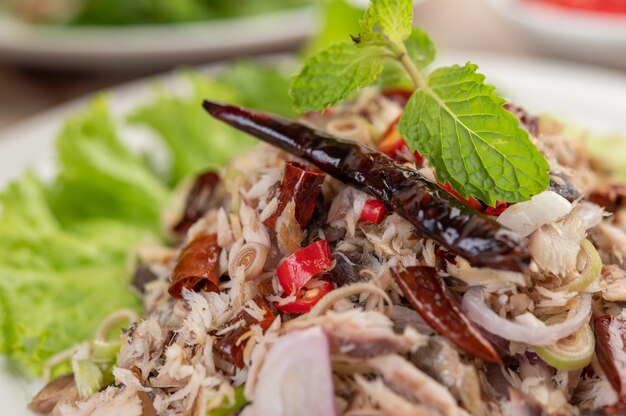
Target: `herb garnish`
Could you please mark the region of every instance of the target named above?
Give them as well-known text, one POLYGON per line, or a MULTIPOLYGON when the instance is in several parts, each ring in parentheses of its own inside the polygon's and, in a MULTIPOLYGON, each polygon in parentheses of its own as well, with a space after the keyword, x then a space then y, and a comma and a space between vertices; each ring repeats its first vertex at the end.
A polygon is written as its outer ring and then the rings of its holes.
POLYGON ((360 23, 361 33, 350 41, 338 42, 308 59, 300 73, 292 79, 290 93, 298 110, 303 111, 319 110, 348 98, 360 89, 375 83, 383 72, 403 69, 416 89, 406 106, 398 127, 408 146, 428 158, 440 183, 449 182, 453 189, 465 198, 472 195, 492 206, 498 201, 511 202, 525 201, 549 186, 548 164, 514 116, 503 108, 504 100, 495 93, 493 86, 484 83, 484 76, 476 72, 477 66, 469 62, 462 66, 441 67, 427 74, 423 71, 435 58, 436 49, 431 39, 422 29, 412 27, 412 0, 373 0, 360 23))

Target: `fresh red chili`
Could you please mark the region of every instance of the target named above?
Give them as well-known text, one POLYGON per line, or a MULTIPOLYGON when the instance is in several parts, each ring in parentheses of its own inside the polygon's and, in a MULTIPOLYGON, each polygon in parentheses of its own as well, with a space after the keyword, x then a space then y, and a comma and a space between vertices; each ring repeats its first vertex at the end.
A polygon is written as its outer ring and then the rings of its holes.
POLYGON ((417 151, 413 152, 414 160, 410 160, 411 151, 397 129, 397 120, 389 126, 377 148, 381 152, 386 154, 396 160, 403 162, 414 162, 418 167, 423 163, 423 159, 417 151))
POLYGON ((365 203, 361 212, 360 219, 361 221, 374 223, 375 224, 380 224, 383 220, 387 214, 387 210, 383 203, 376 199, 368 199, 365 203))
POLYGON ((444 184, 437 182, 438 187, 439 186, 458 200, 462 202, 468 206, 477 210, 482 210, 482 204, 474 197, 470 195, 468 200, 463 197, 455 191, 453 189, 451 185, 447 182, 444 184))
POLYGON ((406 298, 413 307, 431 327, 442 335, 446 337, 460 349, 471 355, 493 363, 503 364, 501 359, 491 344, 469 320, 451 297, 436 269, 431 267, 419 266, 406 269, 392 268, 392 275, 406 298))
POLYGON ((280 283, 283 290, 287 295, 296 294, 303 288, 312 277, 319 273, 329 270, 333 262, 328 242, 325 240, 320 240, 294 253, 282 261, 276 271, 280 283))
POLYGON ((304 288, 299 291, 296 295, 296 300, 282 305, 277 302, 273 304, 280 312, 289 313, 300 314, 309 312, 321 298, 334 289, 332 282, 326 278, 316 280, 310 289, 304 288))

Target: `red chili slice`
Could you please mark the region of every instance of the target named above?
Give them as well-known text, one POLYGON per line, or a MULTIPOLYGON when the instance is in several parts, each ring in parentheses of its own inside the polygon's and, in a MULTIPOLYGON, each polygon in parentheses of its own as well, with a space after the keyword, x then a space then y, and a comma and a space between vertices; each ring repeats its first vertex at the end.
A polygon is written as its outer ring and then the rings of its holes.
POLYGON ((620 397, 620 401, 626 403, 626 323, 610 315, 603 315, 594 318, 594 329, 596 340, 596 355, 601 366, 611 384, 620 397))
POLYGON ((198 237, 187 244, 180 254, 175 267, 172 273, 172 282, 169 288, 170 295, 176 298, 182 298, 181 292, 183 288, 198 292, 201 291, 219 291, 219 257, 221 249, 217 243, 217 236, 213 234, 211 235, 203 235, 198 237))
POLYGON ((285 162, 285 168, 284 177, 280 185, 278 207, 274 214, 265 221, 265 225, 271 228, 275 227, 276 221, 288 203, 294 199, 296 207, 295 212, 296 220, 301 227, 306 227, 310 221, 318 198, 321 191, 321 187, 325 177, 325 174, 315 168, 306 166, 297 162, 285 162))
POLYGON ((415 162, 418 166, 422 164, 423 160, 418 152, 413 153, 415 160, 410 160, 411 151, 397 129, 397 125, 398 119, 389 126, 377 148, 381 152, 386 154, 396 160, 402 162, 415 162))
POLYGON ((320 240, 294 253, 282 261, 276 271, 279 281, 284 292, 288 295, 298 293, 307 283, 312 277, 319 273, 329 270, 333 262, 328 242, 325 240, 320 240))
POLYGON ((436 269, 431 267, 419 266, 405 269, 392 268, 392 275, 402 291, 405 297, 413 307, 431 327, 442 335, 446 337, 460 349, 471 355, 489 362, 502 364, 501 359, 489 341, 484 338, 479 331, 462 312, 455 301, 451 297, 436 269))
POLYGON ((387 210, 383 203, 376 199, 368 199, 365 203, 361 212, 360 219, 361 221, 374 223, 379 225, 387 214, 387 210))
POLYGON ((314 282, 317 283, 311 289, 303 288, 297 293, 295 301, 282 305, 277 302, 273 303, 275 307, 282 312, 287 313, 300 314, 309 312, 321 298, 334 289, 333 285, 329 279, 325 278, 314 282))

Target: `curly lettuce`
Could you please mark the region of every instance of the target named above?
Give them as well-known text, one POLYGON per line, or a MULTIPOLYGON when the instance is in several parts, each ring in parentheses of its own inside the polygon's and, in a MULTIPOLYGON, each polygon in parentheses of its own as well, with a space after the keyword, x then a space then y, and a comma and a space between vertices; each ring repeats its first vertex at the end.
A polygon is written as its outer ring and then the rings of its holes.
MULTIPOLYGON (((57 175, 53 181, 45 183, 30 172, 8 186, 0 195, 0 354, 8 356, 17 367, 39 376, 49 358, 79 342, 89 340, 104 317, 121 308, 140 310, 140 301, 129 288, 135 247, 146 242, 163 241, 165 237, 161 224, 161 212, 170 197, 173 188, 185 177, 211 167, 217 167, 254 142, 210 120, 200 106, 201 98, 209 97, 260 106, 263 97, 286 97, 287 79, 273 70, 260 69, 256 74, 251 67, 238 66, 218 82, 213 78, 193 72, 186 74, 193 93, 185 97, 174 95, 159 85, 153 100, 130 115, 130 122, 151 128, 159 134, 161 143, 168 155, 169 165, 155 170, 146 151, 132 150, 109 111, 106 97, 97 97, 89 107, 67 120, 56 141, 57 175), (252 94, 245 94, 245 86, 258 81, 268 88, 257 87, 252 94)), ((57 372, 70 370, 66 367, 57 368, 57 372)))

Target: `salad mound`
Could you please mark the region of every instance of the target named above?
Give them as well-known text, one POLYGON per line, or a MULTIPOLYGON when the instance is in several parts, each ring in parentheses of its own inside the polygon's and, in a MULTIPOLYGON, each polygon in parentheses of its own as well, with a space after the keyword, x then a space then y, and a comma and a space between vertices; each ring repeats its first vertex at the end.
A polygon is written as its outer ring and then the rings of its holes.
POLYGON ((15 254, 2 259, 3 353, 52 379, 30 402, 31 410, 49 415, 416 415, 623 414, 626 410, 626 263, 625 187, 605 164, 593 158, 585 142, 570 137, 562 123, 534 116, 501 98, 473 63, 429 70, 436 50, 427 33, 413 27, 410 0, 373 0, 351 42, 335 43, 310 57, 289 85, 292 100, 303 113, 294 117, 286 95, 287 83, 274 71, 257 72, 245 66, 228 72, 216 83, 191 75, 195 96, 191 101, 161 95, 129 118, 158 132, 169 160, 159 166, 153 153, 132 152, 121 142, 101 100, 88 113, 68 123, 59 140, 60 173, 52 185, 43 185, 31 175, 11 186, 4 197, 0 229, 15 254), (135 270, 131 281, 119 280, 108 289, 104 279, 130 263, 135 270), (238 73, 253 73, 251 85, 238 79, 238 73), (132 284, 141 305, 122 288, 132 284), (282 94, 263 91, 266 85, 278 85, 282 94), (29 302, 13 302, 16 293, 29 302), (52 287, 60 296, 46 297, 52 287))
MULTIPOLYGON (((113 412, 120 408, 129 414, 431 414, 511 414, 538 409, 549 414, 570 414, 593 409, 620 409, 619 360, 624 352, 616 340, 626 335, 620 303, 626 301, 626 278, 617 242, 626 235, 617 213, 622 209, 618 181, 597 168, 582 142, 564 137, 562 128, 519 112, 537 131, 532 137, 551 164, 551 187, 528 201, 494 208, 481 204, 475 208, 437 183, 427 158, 417 158, 400 143, 382 157, 389 165, 370 167, 386 178, 394 168, 420 172, 413 180, 431 182, 430 197, 441 198, 432 208, 448 204, 461 216, 506 226, 522 244, 511 255, 525 265, 516 271, 508 261, 491 267, 477 266, 455 246, 425 236, 403 208, 389 206, 395 195, 371 197, 377 179, 365 176, 363 190, 327 167, 323 172, 314 160, 328 160, 324 151, 338 159, 338 145, 359 149, 381 149, 403 109, 393 90, 366 90, 356 99, 323 114, 311 113, 301 117, 299 125, 285 119, 269 128, 273 116, 249 111, 235 121, 249 129, 255 119, 272 137, 281 137, 279 127, 301 129, 293 141, 302 141, 305 131, 325 140, 324 148, 299 157, 264 143, 234 156, 224 167, 200 173, 179 197, 178 209, 165 216, 172 246, 142 246, 134 283, 142 291, 143 318, 126 328, 120 340, 101 339, 82 346, 71 357, 74 379, 58 390, 58 378, 44 389, 31 404, 36 410, 55 387, 53 414, 89 414, 94 410, 113 412), (117 359, 102 359, 100 349, 117 351, 117 359), (524 261, 518 250, 528 250, 530 261, 524 261)), ((233 106, 205 104, 217 115, 215 108, 235 110, 233 106)), ((351 175, 340 162, 335 163, 345 175, 351 175)), ((308 150, 316 148, 313 139, 307 139, 308 150)))

